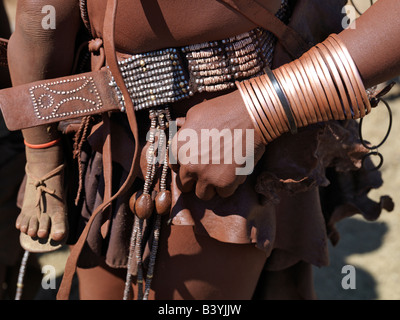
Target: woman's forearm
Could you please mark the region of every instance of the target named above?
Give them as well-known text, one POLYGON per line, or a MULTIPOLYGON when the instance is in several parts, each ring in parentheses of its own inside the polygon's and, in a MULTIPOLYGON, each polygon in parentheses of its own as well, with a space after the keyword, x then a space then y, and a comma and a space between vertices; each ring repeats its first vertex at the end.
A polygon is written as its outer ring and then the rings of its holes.
POLYGON ((345 44, 358 68, 364 82, 365 87, 370 87, 389 80, 400 75, 400 0, 379 0, 360 17, 355 23, 355 28, 349 28, 338 34, 345 44))
POLYGON ((363 117, 371 111, 371 105, 365 89, 392 79, 400 74, 400 19, 400 2, 396 0, 380 0, 356 21, 355 28, 346 29, 338 35, 333 34, 325 40, 303 54, 300 58, 276 68, 255 80, 245 80, 237 84, 253 123, 266 144, 287 131, 296 132, 297 128, 323 121, 351 119, 358 119, 363 117))

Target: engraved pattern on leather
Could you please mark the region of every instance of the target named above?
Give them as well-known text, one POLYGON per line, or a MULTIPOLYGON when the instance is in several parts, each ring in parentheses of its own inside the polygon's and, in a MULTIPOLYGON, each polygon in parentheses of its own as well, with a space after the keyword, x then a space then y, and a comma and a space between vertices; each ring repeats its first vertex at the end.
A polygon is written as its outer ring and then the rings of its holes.
POLYGON ((92 113, 103 108, 103 103, 94 81, 92 77, 80 76, 79 77, 56 81, 45 84, 36 85, 30 88, 29 90, 33 105, 35 116, 41 120, 49 120, 55 118, 61 119, 72 115, 83 116, 87 113, 92 113))

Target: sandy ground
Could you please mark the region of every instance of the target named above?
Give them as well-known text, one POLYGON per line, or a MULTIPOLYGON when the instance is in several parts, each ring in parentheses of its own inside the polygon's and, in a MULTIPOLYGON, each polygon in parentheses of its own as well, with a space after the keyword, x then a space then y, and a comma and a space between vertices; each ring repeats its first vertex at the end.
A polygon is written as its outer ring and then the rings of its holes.
MULTIPOLYGON (((381 195, 388 194, 393 198, 396 205, 395 210, 390 213, 384 212, 377 222, 368 222, 357 216, 343 221, 338 224, 338 229, 342 238, 336 247, 330 247, 330 266, 319 269, 314 267, 316 292, 320 300, 330 300, 338 299, 345 300, 400 300, 400 195, 398 191, 400 186, 400 143, 398 139, 400 135, 400 80, 388 98, 393 112, 393 125, 391 133, 387 141, 379 150, 383 155, 385 160, 382 169, 384 184, 379 190, 373 190, 370 195, 373 199, 378 200, 381 195), (345 290, 342 286, 342 279, 346 276, 342 272, 342 268, 346 265, 351 265, 355 267, 356 283, 356 288, 345 290)), ((384 106, 379 106, 365 120, 364 137, 373 143, 377 143, 385 134, 388 123, 388 115, 384 106)), ((62 274, 66 259, 68 255, 69 249, 65 248, 55 253, 37 255, 40 265, 53 265, 59 278, 62 274)), ((54 299, 56 290, 39 290, 37 300, 54 299)), ((15 9, 15 0, 4 0, 6 7, 12 15, 15 9)), ((356 2, 363 10, 370 0, 357 0, 356 2)), ((73 298, 77 298, 75 282, 73 293, 73 298)))
POLYGON ((17 0, 2 0, 7 13, 9 17, 10 23, 12 30, 14 30, 15 20, 15 16, 17 0))

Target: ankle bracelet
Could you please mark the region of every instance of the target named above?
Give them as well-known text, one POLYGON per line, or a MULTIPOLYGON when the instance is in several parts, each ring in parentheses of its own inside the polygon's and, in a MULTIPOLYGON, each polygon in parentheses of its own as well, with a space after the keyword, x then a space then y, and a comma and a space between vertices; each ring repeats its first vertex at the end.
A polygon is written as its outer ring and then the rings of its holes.
POLYGON ((40 144, 32 144, 28 143, 25 139, 24 142, 25 146, 26 146, 32 149, 43 149, 51 147, 57 144, 61 141, 61 138, 59 138, 57 139, 46 143, 40 144))

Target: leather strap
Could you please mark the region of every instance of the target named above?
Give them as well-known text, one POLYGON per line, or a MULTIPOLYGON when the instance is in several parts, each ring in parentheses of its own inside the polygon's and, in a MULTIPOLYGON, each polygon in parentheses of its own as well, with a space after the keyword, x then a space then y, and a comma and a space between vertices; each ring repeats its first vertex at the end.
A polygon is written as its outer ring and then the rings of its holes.
POLYGON ((120 106, 116 92, 109 84, 111 77, 108 70, 101 70, 53 79, 42 80, 32 83, 4 89, 0 91, 0 108, 2 112, 7 126, 9 130, 18 130, 47 124, 75 118, 103 113, 110 111, 120 111, 120 106), (18 106, 20 112, 15 113, 15 106, 18 106))
POLYGON ((104 45, 107 62, 116 82, 124 96, 126 109, 128 119, 135 141, 135 151, 131 167, 126 180, 117 193, 113 195, 110 199, 102 204, 94 211, 80 237, 71 251, 65 267, 64 274, 57 296, 58 300, 65 300, 69 299, 72 282, 76 269, 78 260, 83 247, 86 241, 88 233, 94 220, 98 214, 102 214, 107 207, 118 197, 130 188, 138 174, 139 168, 139 144, 137 123, 133 104, 118 67, 114 44, 115 18, 118 4, 118 0, 108 0, 107 3, 103 32, 104 36, 104 45))
POLYGON ((256 1, 252 0, 217 0, 239 13, 254 24, 267 30, 274 34, 285 49, 289 53, 293 59, 299 58, 302 54, 310 49, 313 44, 306 42, 298 32, 288 26, 273 14, 256 1))
MULTIPOLYGON (((108 202, 112 195, 112 163, 111 132, 110 119, 108 114, 103 114, 102 116, 103 122, 104 142, 102 154, 103 162, 104 191, 104 197, 103 201, 108 202)), ((112 207, 111 205, 105 210, 104 217, 104 221, 101 227, 101 233, 103 238, 105 239, 108 233, 112 212, 112 207)))

